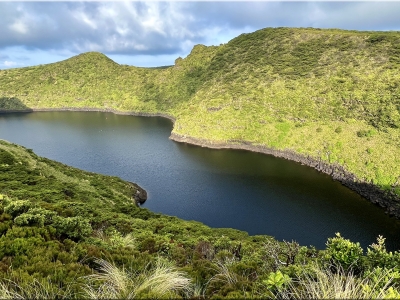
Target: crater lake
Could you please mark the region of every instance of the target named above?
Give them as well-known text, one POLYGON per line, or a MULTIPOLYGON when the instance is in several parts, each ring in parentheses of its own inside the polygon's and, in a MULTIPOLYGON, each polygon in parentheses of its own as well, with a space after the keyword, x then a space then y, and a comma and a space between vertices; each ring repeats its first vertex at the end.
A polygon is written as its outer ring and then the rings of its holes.
POLYGON ((20 113, 0 114, 0 138, 29 148, 39 155, 85 170, 119 177, 138 184, 148 192, 148 199, 143 206, 153 211, 186 219, 199 221, 213 227, 228 227, 246 231, 252 235, 263 234, 272 236, 279 240, 295 240, 302 245, 313 245, 320 249, 324 248, 328 237, 333 237, 337 231, 343 236, 361 244, 364 249, 375 241, 378 235, 384 235, 388 250, 400 249, 400 221, 385 214, 384 210, 366 200, 327 175, 295 162, 262 154, 238 150, 215 150, 174 142, 168 139, 173 126, 170 120, 158 117, 140 117, 99 112, 35 112, 31 113, 20 113))

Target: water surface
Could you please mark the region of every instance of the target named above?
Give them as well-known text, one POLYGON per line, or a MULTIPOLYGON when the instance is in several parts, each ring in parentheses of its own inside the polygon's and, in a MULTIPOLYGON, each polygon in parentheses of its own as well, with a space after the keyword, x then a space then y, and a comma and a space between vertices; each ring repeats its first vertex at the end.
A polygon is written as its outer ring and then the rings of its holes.
POLYGON ((147 118, 96 112, 37 112, 18 114, 0 114, 0 138, 31 148, 39 155, 86 170, 120 177, 137 183, 147 190, 149 197, 144 206, 150 210, 176 216, 188 220, 197 220, 214 227, 230 227, 246 231, 252 234, 268 234, 280 240, 295 240, 304 245, 313 245, 324 249, 327 238, 338 232, 354 241, 359 241, 364 248, 374 242, 379 234, 386 237, 389 249, 400 249, 400 222, 386 215, 384 211, 324 174, 301 164, 266 155, 238 150, 215 150, 177 143, 168 139, 172 128, 171 121, 161 118, 147 118))

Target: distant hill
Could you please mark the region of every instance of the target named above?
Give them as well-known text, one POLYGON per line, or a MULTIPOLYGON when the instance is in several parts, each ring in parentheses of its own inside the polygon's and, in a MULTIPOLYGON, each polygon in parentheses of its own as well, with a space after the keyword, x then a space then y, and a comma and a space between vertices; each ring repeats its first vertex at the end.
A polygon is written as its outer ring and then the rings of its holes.
POLYGON ((400 32, 368 32, 303 28, 268 28, 247 34, 243 34, 222 45, 209 47, 196 45, 186 59, 178 58, 172 68, 142 68, 118 65, 101 53, 85 53, 58 63, 32 67, 0 71, 0 109, 43 108, 89 108, 106 109, 130 112, 164 113, 175 117, 174 135, 233 145, 244 142, 282 150, 289 149, 301 154, 330 163, 337 163, 356 176, 357 180, 377 185, 384 190, 400 195, 400 32))

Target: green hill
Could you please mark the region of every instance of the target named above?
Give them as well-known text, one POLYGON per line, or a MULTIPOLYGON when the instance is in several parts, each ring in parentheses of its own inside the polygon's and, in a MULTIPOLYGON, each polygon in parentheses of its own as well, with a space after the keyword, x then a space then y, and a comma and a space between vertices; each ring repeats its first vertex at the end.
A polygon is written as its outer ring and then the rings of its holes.
POLYGON ((283 28, 267 28, 248 34, 243 34, 223 45, 210 47, 196 45, 186 59, 178 58, 174 66, 165 68, 142 68, 119 65, 100 53, 85 53, 58 63, 40 66, 0 71, 0 108, 4 110, 22 109, 65 108, 90 108, 128 112, 139 112, 169 114, 176 119, 172 135, 177 139, 182 136, 199 140, 206 144, 221 144, 233 146, 243 143, 280 150, 291 150, 302 155, 331 164, 338 164, 356 176, 357 182, 375 185, 392 197, 396 194, 398 202, 400 190, 400 32, 362 32, 356 31, 283 28))
POLYGON ((181 220, 177 218, 156 214, 135 205, 134 196, 140 188, 119 178, 82 171, 36 155, 29 149, 0 140, 0 299, 52 299, 93 298, 98 299, 179 298, 263 298, 287 297, 300 299, 316 297, 322 292, 326 298, 399 298, 400 262, 400 252, 386 252, 383 238, 379 238, 377 243, 370 246, 366 255, 359 245, 338 236, 328 239, 327 248, 322 251, 301 246, 295 242, 279 242, 268 236, 250 236, 246 233, 232 229, 212 229, 198 222, 181 220), (324 287, 327 282, 330 288, 324 287))

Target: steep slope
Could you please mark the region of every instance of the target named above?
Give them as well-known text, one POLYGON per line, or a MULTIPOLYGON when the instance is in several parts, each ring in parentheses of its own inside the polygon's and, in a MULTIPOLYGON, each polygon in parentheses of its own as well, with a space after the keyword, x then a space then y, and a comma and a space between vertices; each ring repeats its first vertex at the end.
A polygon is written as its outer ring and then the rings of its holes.
POLYGON ((7 109, 28 107, 36 109, 47 108, 93 108, 132 112, 164 113, 174 116, 176 120, 172 137, 177 140, 197 142, 204 145, 216 144, 234 147, 243 143, 280 150, 291 150, 304 156, 331 164, 338 164, 356 176, 356 181, 376 185, 387 192, 389 198, 400 192, 400 32, 365 32, 334 30, 279 28, 267 28, 248 34, 243 34, 226 44, 216 47, 195 46, 187 59, 177 59, 173 67, 162 69, 148 69, 117 65, 102 55, 94 53, 84 54, 59 63, 42 66, 0 71, 0 107, 7 109))

